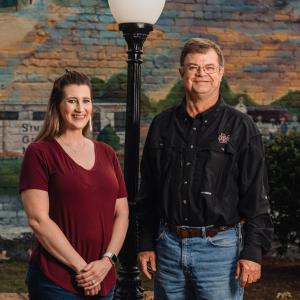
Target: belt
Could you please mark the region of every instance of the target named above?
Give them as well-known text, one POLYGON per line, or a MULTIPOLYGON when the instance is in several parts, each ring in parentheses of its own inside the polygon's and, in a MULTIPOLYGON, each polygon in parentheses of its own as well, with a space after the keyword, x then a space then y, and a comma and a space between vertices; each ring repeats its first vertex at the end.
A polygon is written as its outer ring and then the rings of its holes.
POLYGON ((236 224, 234 224, 223 226, 217 226, 198 228, 194 228, 182 226, 178 226, 171 224, 165 223, 164 225, 172 232, 176 234, 179 237, 183 238, 202 237, 213 237, 219 233, 220 232, 225 231, 236 226, 236 224))

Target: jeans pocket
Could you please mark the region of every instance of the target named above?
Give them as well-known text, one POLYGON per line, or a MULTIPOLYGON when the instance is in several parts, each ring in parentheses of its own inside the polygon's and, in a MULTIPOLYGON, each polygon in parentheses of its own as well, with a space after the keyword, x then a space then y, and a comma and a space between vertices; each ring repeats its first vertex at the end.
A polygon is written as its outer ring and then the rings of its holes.
POLYGON ((164 238, 166 231, 166 230, 165 226, 161 225, 159 227, 158 233, 156 238, 156 242, 158 242, 164 238))
POLYGON ((237 247, 239 242, 239 238, 238 236, 235 228, 234 228, 227 229, 229 230, 219 232, 218 234, 213 237, 207 237, 207 239, 208 243, 215 247, 226 247, 224 248, 231 247, 237 247))

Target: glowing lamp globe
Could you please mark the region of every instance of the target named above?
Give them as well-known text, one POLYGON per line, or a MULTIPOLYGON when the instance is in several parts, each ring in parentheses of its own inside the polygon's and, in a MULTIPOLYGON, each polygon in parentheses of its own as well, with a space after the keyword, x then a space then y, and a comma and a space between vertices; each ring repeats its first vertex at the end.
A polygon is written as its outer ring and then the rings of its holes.
POLYGON ((108 0, 111 12, 117 23, 121 24, 126 23, 138 23, 155 24, 159 17, 163 9, 165 4, 165 0, 108 0))

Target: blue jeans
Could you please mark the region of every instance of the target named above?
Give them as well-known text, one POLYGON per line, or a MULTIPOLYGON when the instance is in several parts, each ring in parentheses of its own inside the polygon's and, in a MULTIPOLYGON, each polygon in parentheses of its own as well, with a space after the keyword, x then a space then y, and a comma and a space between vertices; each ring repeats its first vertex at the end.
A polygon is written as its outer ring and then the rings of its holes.
POLYGON ((27 274, 26 279, 26 283, 28 287, 29 300, 111 300, 113 297, 114 289, 111 290, 108 295, 104 296, 80 296, 67 291, 56 284, 44 276, 39 267, 37 263, 34 263, 29 265, 27 274))
POLYGON ((236 267, 241 245, 241 232, 239 224, 234 227, 219 233, 213 237, 204 237, 182 238, 178 237, 175 233, 169 231, 166 227, 161 225, 156 245, 157 265, 157 270, 154 276, 154 300, 242 300, 244 291, 240 286, 239 280, 235 278, 236 267))

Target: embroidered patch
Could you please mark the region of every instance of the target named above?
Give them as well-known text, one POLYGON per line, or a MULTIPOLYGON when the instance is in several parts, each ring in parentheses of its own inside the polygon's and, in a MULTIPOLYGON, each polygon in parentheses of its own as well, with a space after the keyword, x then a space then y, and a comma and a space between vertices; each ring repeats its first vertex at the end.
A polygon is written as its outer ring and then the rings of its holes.
POLYGON ((230 135, 226 135, 225 133, 220 133, 218 137, 218 142, 221 144, 226 144, 228 143, 230 139, 230 135))

